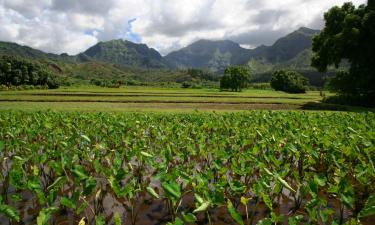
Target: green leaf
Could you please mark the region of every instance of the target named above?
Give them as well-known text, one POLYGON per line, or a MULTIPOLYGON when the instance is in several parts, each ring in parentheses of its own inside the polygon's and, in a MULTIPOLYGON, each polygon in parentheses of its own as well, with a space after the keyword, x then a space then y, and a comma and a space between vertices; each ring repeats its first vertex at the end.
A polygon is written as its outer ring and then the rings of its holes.
POLYGON ((100 214, 96 216, 95 219, 95 224, 98 225, 106 225, 104 216, 101 214, 100 214))
POLYGON ((146 152, 142 151, 141 150, 140 154, 146 157, 152 158, 154 156, 146 152))
POLYGON ((259 221, 258 221, 257 225, 272 225, 273 224, 272 219, 268 218, 264 219, 263 219, 259 221))
POLYGON ((56 207, 49 207, 51 208, 46 208, 41 210, 37 218, 37 225, 46 225, 50 224, 47 222, 49 221, 51 217, 54 212, 58 211, 58 208, 56 207))
POLYGON ((353 208, 354 202, 354 196, 352 196, 352 195, 348 193, 344 194, 345 193, 340 193, 340 200, 345 204, 351 208, 353 208))
POLYGON ((193 211, 193 213, 196 213, 204 211, 211 205, 211 202, 208 201, 204 201, 200 206, 193 211))
POLYGON ((115 212, 114 217, 114 219, 115 225, 122 225, 122 222, 120 214, 117 212, 115 212))
POLYGON ((3 205, 0 201, 0 214, 2 214, 11 219, 18 222, 20 221, 20 217, 18 213, 15 208, 12 207, 4 204, 3 205))
POLYGON ((288 220, 288 225, 296 225, 300 224, 297 222, 300 222, 303 218, 303 216, 301 215, 296 215, 298 216, 289 217, 288 220))
POLYGON ((90 178, 86 180, 85 185, 83 192, 83 195, 87 196, 88 195, 95 189, 97 182, 95 178, 90 177, 90 178))
POLYGON ((238 211, 234 207, 231 201, 228 198, 227 207, 229 212, 231 216, 238 224, 243 225, 244 225, 243 219, 242 218, 238 211))
POLYGON ((247 198, 242 196, 240 199, 241 203, 245 206, 248 205, 249 201, 251 200, 251 198, 247 198))
POLYGON ((199 204, 202 204, 204 202, 203 198, 198 195, 199 194, 194 194, 195 198, 199 204))
POLYGON ((61 205, 62 205, 68 208, 75 209, 76 209, 76 204, 70 199, 66 197, 62 197, 60 200, 61 205))
POLYGON ((162 186, 167 195, 167 197, 169 196, 175 198, 175 199, 179 199, 181 196, 180 186, 174 181, 168 183, 166 182, 163 183, 162 186))
POLYGON ((272 202, 269 196, 263 193, 262 192, 262 197, 264 202, 271 211, 273 209, 272 202))
POLYGON ((88 178, 88 175, 87 175, 85 170, 83 166, 79 165, 76 165, 72 171, 72 172, 74 176, 79 178, 79 179, 83 180, 88 178))
POLYGON ((271 171, 266 168, 264 168, 265 171, 268 175, 273 176, 272 172, 269 172, 271 171))
POLYGON ((179 218, 177 217, 173 223, 169 223, 171 222, 167 223, 167 225, 184 225, 183 221, 179 218))
POLYGON ((2 151, 5 147, 5 143, 2 141, 0 141, 0 151, 2 151))
POLYGON ((81 136, 85 141, 90 142, 91 142, 90 138, 89 137, 85 135, 81 135, 81 136))
POLYGON ((361 211, 360 210, 359 217, 361 218, 370 216, 375 214, 375 194, 374 194, 370 196, 366 202, 365 205, 361 211))
POLYGON ((197 220, 196 216, 194 214, 190 213, 186 214, 182 212, 182 216, 184 221, 188 223, 195 223, 197 220))
POLYGON ((147 192, 152 196, 157 199, 159 199, 160 198, 158 194, 156 192, 152 187, 147 187, 147 192))
POLYGON ((319 175, 314 175, 314 181, 320 186, 325 186, 326 182, 326 177, 325 177, 321 175, 317 176, 319 175))
POLYGON ((285 187, 291 191, 295 193, 297 192, 283 179, 278 175, 276 176, 278 181, 285 187))
POLYGON ((49 190, 61 187, 64 183, 65 183, 66 179, 65 177, 58 177, 51 185, 47 187, 47 190, 49 190))

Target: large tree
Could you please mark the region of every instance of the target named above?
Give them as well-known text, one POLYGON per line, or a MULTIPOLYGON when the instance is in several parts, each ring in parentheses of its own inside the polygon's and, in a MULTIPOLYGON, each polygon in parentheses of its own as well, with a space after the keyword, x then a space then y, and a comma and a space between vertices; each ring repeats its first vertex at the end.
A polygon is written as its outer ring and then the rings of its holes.
POLYGON ((248 69, 244 67, 238 66, 231 66, 225 69, 225 75, 221 78, 220 83, 220 88, 223 89, 230 89, 233 91, 240 91, 247 86, 250 81, 250 73, 248 69))
POLYGON ((272 88, 278 91, 283 91, 289 93, 305 93, 307 88, 309 84, 308 80, 301 74, 295 71, 285 71, 281 70, 279 71, 275 71, 273 75, 270 83, 272 88))
POLYGON ((329 66, 334 65, 337 69, 343 61, 349 63, 349 70, 337 73, 337 77, 331 80, 330 86, 341 95, 346 96, 351 96, 360 99, 365 99, 370 104, 374 104, 375 98, 375 0, 369 0, 367 6, 363 5, 356 7, 351 3, 346 3, 340 7, 336 6, 332 8, 324 14, 325 23, 325 27, 320 34, 313 39, 313 46, 314 56, 312 60, 312 66, 316 67, 319 71, 325 72, 329 66))

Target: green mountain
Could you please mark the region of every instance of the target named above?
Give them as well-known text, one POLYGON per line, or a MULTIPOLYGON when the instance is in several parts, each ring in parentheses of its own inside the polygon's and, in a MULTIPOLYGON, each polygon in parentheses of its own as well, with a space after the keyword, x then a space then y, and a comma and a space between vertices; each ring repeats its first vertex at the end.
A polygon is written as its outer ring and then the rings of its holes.
POLYGON ((254 64, 254 62, 264 70, 277 64, 287 63, 291 64, 293 63, 288 61, 298 62, 303 61, 303 64, 310 61, 311 55, 302 54, 302 52, 307 51, 311 49, 312 41, 312 37, 320 31, 314 30, 303 27, 278 40, 271 46, 265 46, 263 45, 254 49, 244 49, 238 44, 231 41, 218 41, 200 40, 180 50, 168 54, 165 58, 167 61, 169 66, 173 68, 208 68, 215 71, 221 71, 229 65, 237 64, 241 65, 247 63, 254 64), (305 57, 302 59, 295 59, 300 57, 305 57))
POLYGON ((70 56, 67 54, 63 54, 59 55, 50 53, 46 53, 42 51, 26 46, 24 46, 14 43, 8 42, 4 42, 0 41, 0 55, 9 55, 21 57, 34 60, 49 60, 63 62, 71 63, 82 62, 86 62, 92 60, 81 54, 74 56, 70 56))
POLYGON ((143 68, 167 68, 166 64, 163 58, 156 50, 149 48, 144 44, 136 44, 128 41, 120 40, 113 40, 106 42, 100 42, 82 53, 72 56, 65 53, 60 55, 48 53, 25 46, 14 43, 6 42, 0 42, 0 55, 11 55, 36 60, 48 60, 57 62, 72 63, 79 63, 95 61, 106 62, 119 65, 143 68))
POLYGON ((171 53, 166 56, 165 59, 168 63, 169 67, 174 68, 202 68, 216 70, 220 71, 225 69, 227 66, 235 64, 243 64, 247 62, 249 57, 249 52, 247 49, 241 48, 239 44, 228 40, 213 41, 207 40, 200 40, 180 50, 171 53))
POLYGON ((262 47, 262 51, 259 51, 259 49, 255 49, 254 51, 258 51, 257 53, 253 54, 253 58, 265 58, 267 62, 274 63, 282 63, 291 60, 299 55, 299 54, 307 49, 311 49, 312 43, 312 37, 320 32, 319 30, 314 30, 307 28, 303 27, 277 40, 272 46, 266 47, 262 47))
POLYGON ((142 68, 165 68, 166 65, 162 56, 155 50, 151 48, 144 44, 136 44, 129 41, 123 40, 113 40, 106 42, 100 42, 94 46, 85 51, 83 55, 87 56, 92 59, 99 61, 112 63, 114 64, 130 66, 142 68))

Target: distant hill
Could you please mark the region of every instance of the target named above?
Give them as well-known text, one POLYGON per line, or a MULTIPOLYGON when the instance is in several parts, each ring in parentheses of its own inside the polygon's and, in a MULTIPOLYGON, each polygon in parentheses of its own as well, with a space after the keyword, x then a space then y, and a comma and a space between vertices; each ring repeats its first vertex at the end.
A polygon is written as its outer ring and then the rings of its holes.
POLYGON ((168 54, 165 58, 171 68, 208 68, 214 70, 224 70, 227 66, 235 64, 244 64, 248 61, 249 57, 249 52, 247 49, 241 48, 239 44, 228 40, 213 41, 207 40, 200 40, 180 50, 168 54))
POLYGON ((191 76, 186 73, 187 69, 195 68, 213 71, 221 73, 228 65, 247 65, 253 74, 259 77, 278 69, 291 69, 312 74, 317 72, 310 65, 312 54, 312 37, 320 31, 303 27, 279 39, 271 46, 260 46, 254 49, 243 49, 239 44, 232 41, 224 40, 213 41, 207 40, 199 40, 186 47, 162 57, 157 51, 144 44, 138 44, 123 40, 115 40, 104 42, 100 42, 83 52, 73 56, 66 54, 59 55, 48 53, 14 43, 0 42, 0 55, 12 55, 21 57, 26 59, 37 60, 45 64, 59 75, 82 80, 99 79, 112 79, 137 80, 143 82, 167 82, 192 80, 191 76))
POLYGON ((132 66, 142 68, 163 68, 167 67, 162 56, 161 57, 160 53, 144 44, 136 44, 129 41, 123 40, 114 40, 106 42, 100 42, 94 46, 82 53, 90 58, 98 61, 107 62, 120 65, 132 66))
POLYGON ((240 47, 240 45, 231 41, 218 41, 200 40, 180 50, 168 54, 165 58, 167 61, 169 66, 173 68, 208 68, 217 71, 221 71, 229 65, 238 64, 242 65, 255 60, 259 62, 272 65, 286 63, 289 61, 299 62, 302 60, 294 58, 307 55, 300 55, 305 51, 311 49, 312 41, 312 37, 320 32, 318 30, 314 30, 303 27, 278 40, 271 46, 265 46, 263 45, 254 49, 247 49, 240 47))
POLYGON ((267 47, 263 47, 260 52, 258 48, 253 51, 259 51, 251 57, 257 58, 261 57, 266 59, 269 63, 280 63, 285 62, 291 60, 307 49, 311 49, 312 43, 312 37, 320 32, 319 30, 314 30, 307 28, 303 27, 291 33, 286 36, 279 39, 271 46, 267 47))
POLYGON ((74 56, 70 56, 66 54, 56 55, 58 54, 46 53, 44 52, 27 46, 23 46, 15 43, 8 42, 4 42, 0 41, 0 55, 12 55, 34 60, 50 60, 57 61, 74 63, 77 62, 85 62, 89 60, 90 60, 81 55, 74 56))

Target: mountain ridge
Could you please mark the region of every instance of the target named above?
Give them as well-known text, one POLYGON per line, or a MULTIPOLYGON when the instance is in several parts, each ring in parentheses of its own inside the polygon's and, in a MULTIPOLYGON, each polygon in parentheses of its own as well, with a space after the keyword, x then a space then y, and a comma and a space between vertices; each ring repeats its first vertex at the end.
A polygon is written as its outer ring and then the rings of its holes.
POLYGON ((311 54, 307 54, 303 55, 303 60, 298 58, 302 52, 311 49, 312 37, 320 31, 302 27, 297 30, 277 40, 274 44, 269 46, 261 45, 254 49, 247 49, 242 47, 236 42, 229 40, 213 40, 201 39, 181 49, 174 51, 163 57, 157 50, 149 47, 145 44, 138 44, 130 41, 119 39, 99 42, 85 51, 76 55, 46 53, 40 50, 10 42, 4 42, 0 41, 0 54, 13 55, 34 59, 46 59, 59 62, 70 63, 79 63, 96 61, 141 68, 159 68, 182 69, 194 68, 203 69, 209 69, 213 71, 223 71, 228 65, 245 65, 255 61, 268 64, 279 65, 288 65, 293 64, 297 69, 299 62, 305 68, 311 54))

